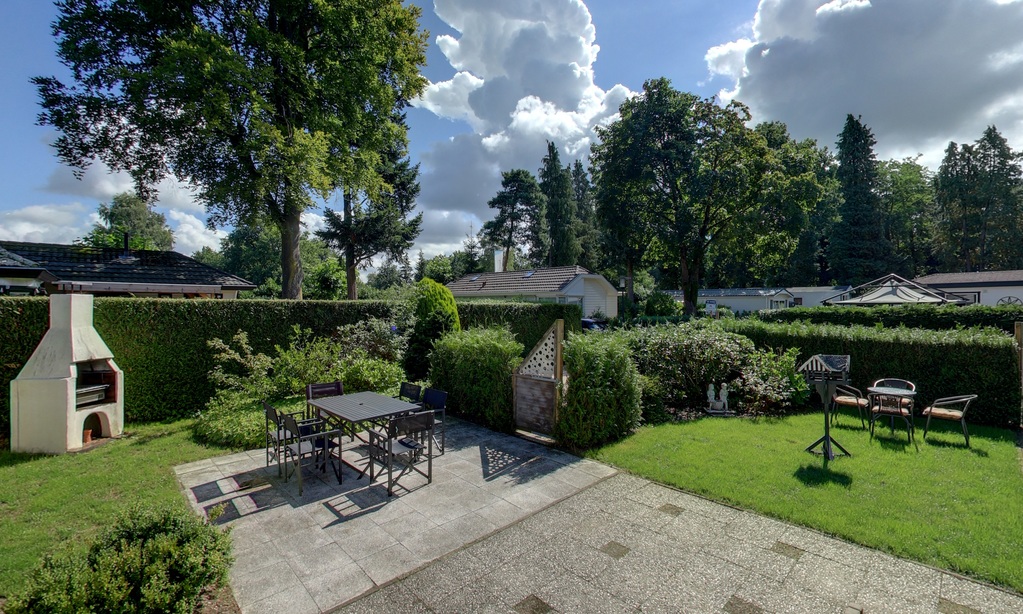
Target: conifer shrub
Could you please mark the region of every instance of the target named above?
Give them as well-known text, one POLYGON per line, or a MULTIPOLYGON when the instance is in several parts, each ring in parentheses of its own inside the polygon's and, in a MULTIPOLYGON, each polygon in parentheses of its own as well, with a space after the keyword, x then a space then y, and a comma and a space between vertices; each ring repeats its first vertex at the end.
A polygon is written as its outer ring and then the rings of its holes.
POLYGON ((415 323, 409 341, 405 362, 405 370, 409 378, 414 381, 424 379, 429 371, 429 356, 435 341, 441 338, 446 332, 461 330, 457 306, 453 296, 448 288, 429 278, 425 278, 418 282, 418 290, 415 296, 415 323))
POLYGON ((510 432, 514 430, 512 377, 514 370, 522 361, 522 344, 516 341, 508 328, 490 328, 486 329, 472 329, 448 333, 436 342, 431 357, 430 379, 433 387, 448 391, 447 409, 496 430, 510 432))
POLYGON ((5 607, 8 614, 76 614, 80 612, 121 612, 125 613, 166 612, 191 614, 203 589, 225 582, 232 561, 230 539, 226 533, 184 510, 156 510, 136 505, 117 519, 115 523, 84 551, 66 551, 48 556, 34 573, 25 592, 13 598, 5 607))

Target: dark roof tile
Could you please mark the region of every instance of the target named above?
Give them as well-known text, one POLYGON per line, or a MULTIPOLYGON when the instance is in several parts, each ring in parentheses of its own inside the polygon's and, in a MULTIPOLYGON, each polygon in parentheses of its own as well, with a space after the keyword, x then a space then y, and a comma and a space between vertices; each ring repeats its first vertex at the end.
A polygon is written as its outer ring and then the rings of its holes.
POLYGON ((491 295, 498 296, 510 296, 522 294, 543 294, 554 293, 563 288, 579 275, 592 274, 589 270, 579 266, 562 266, 564 267, 542 268, 526 270, 469 274, 446 285, 455 296, 491 295))

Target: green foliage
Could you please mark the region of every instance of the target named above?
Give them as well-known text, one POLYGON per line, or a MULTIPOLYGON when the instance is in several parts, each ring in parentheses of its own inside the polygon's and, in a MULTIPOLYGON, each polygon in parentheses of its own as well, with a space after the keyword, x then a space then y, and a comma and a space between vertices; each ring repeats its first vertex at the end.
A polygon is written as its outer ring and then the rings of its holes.
POLYGON ((803 377, 796 373, 795 353, 776 354, 757 350, 752 342, 745 337, 695 323, 675 326, 670 325, 636 329, 625 333, 640 373, 658 382, 650 399, 644 398, 644 408, 649 405, 656 414, 660 407, 700 409, 706 407, 706 392, 709 385, 729 384, 730 408, 747 414, 776 413, 804 404, 808 397, 808 389, 803 377))
POLYGON ((553 434, 559 444, 575 450, 585 450, 621 439, 634 431, 639 424, 641 413, 641 382, 639 373, 631 358, 629 345, 620 334, 609 333, 598 335, 573 334, 565 341, 563 354, 564 370, 568 377, 568 387, 563 392, 563 400, 553 434))
POLYGON ((173 246, 174 238, 172 230, 167 226, 165 216, 152 210, 151 206, 133 193, 127 192, 114 195, 111 204, 100 203, 98 214, 103 223, 94 224, 89 234, 75 243, 99 247, 122 248, 125 233, 129 234, 129 245, 132 250, 170 250, 173 246))
POLYGON ((539 342, 543 335, 555 320, 564 319, 566 335, 581 331, 582 312, 580 306, 549 303, 527 303, 484 300, 482 301, 459 301, 457 305, 461 322, 464 328, 483 328, 507 326, 517 341, 523 345, 523 357, 539 342))
POLYGON ((360 351, 372 358, 390 362, 402 363, 408 340, 406 336, 387 320, 376 318, 369 318, 360 322, 339 326, 333 337, 334 342, 338 344, 341 356, 352 356, 360 351))
POLYGON ((993 327, 1013 335, 1015 322, 1023 320, 1023 306, 1013 305, 988 306, 982 305, 954 306, 916 305, 856 307, 849 308, 823 307, 797 307, 785 309, 760 311, 757 317, 764 322, 785 323, 804 321, 820 324, 879 326, 887 328, 904 327, 939 330, 978 327, 993 327))
POLYGON ((510 432, 514 430, 512 376, 514 370, 522 361, 523 345, 515 340, 508 328, 475 328, 447 334, 436 342, 431 356, 430 379, 433 386, 448 392, 448 410, 482 423, 496 430, 510 432))
POLYGON ((549 232, 549 252, 543 262, 548 266, 573 266, 578 263, 581 249, 577 236, 577 216, 570 169, 561 165, 558 149, 555 143, 548 141, 547 146, 547 154, 543 159, 539 174, 539 186, 546 199, 546 226, 549 232))
POLYGON ((457 306, 449 289, 429 278, 424 278, 417 283, 418 290, 415 300, 414 314, 416 319, 410 338, 405 360, 405 370, 412 380, 424 379, 429 370, 429 355, 432 350, 434 342, 448 332, 461 330, 457 306))
POLYGON ((39 297, 27 298, 11 298, 0 297, 0 373, 0 430, 0 439, 8 439, 10 423, 10 392, 9 382, 15 378, 42 338, 48 326, 48 299, 39 297))
POLYGON ((47 557, 25 593, 16 597, 4 607, 9 614, 44 613, 48 614, 75 613, 87 611, 118 612, 171 612, 186 614, 192 613, 203 588, 225 582, 232 560, 230 554, 231 542, 226 534, 187 511, 147 509, 137 505, 124 514, 89 547, 87 553, 63 553, 47 557))
POLYGON ((680 315, 680 304, 670 295, 660 292, 655 292, 646 299, 644 307, 644 315, 649 316, 675 316, 680 315))
POLYGON ((719 320, 712 325, 748 337, 760 348, 798 349, 798 362, 817 354, 851 355, 851 384, 863 390, 876 380, 885 377, 897 377, 913 381, 917 387, 916 405, 922 407, 937 398, 962 394, 977 393, 980 397, 971 405, 967 420, 972 423, 1014 427, 1020 425, 1020 395, 1019 368, 1013 338, 992 329, 935 330, 802 323, 774 324, 751 320, 719 320))
POLYGON ((503 271, 513 270, 510 259, 517 248, 525 249, 528 257, 533 262, 544 262, 548 251, 549 241, 546 213, 546 198, 531 173, 523 168, 502 172, 502 187, 498 194, 487 203, 489 207, 496 210, 494 219, 484 223, 481 233, 486 242, 504 250, 503 271))

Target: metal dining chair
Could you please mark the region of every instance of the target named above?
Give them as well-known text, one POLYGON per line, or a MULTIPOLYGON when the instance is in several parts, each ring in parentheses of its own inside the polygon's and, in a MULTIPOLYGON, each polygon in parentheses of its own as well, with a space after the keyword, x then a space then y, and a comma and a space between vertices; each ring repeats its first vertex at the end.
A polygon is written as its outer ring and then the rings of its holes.
POLYGON ((446 391, 432 388, 428 388, 423 392, 422 404, 425 408, 433 411, 435 415, 439 416, 440 438, 437 442, 440 453, 442 456, 446 448, 445 428, 446 416, 446 401, 448 394, 446 391))
POLYGON ((339 396, 344 394, 344 389, 342 381, 337 381, 326 383, 314 383, 306 385, 306 418, 313 418, 315 413, 313 408, 308 402, 313 399, 334 396, 339 396))
MULTIPOLYGON (((402 415, 390 419, 384 431, 369 430, 370 442, 371 469, 374 462, 383 464, 387 471, 387 496, 393 496, 394 488, 404 475, 414 472, 427 478, 427 484, 432 483, 432 470, 435 417, 433 411, 425 410, 402 415), (417 466, 425 459, 428 464, 425 472, 417 466), (395 467, 399 470, 395 476, 395 467)), ((373 480, 372 468, 369 479, 373 480)))
POLYGON ((971 394, 940 398, 924 409, 922 415, 928 417, 925 426, 924 437, 925 441, 931 418, 935 418, 960 422, 967 446, 970 447, 970 438, 965 419, 966 412, 970 404, 979 395, 971 394))

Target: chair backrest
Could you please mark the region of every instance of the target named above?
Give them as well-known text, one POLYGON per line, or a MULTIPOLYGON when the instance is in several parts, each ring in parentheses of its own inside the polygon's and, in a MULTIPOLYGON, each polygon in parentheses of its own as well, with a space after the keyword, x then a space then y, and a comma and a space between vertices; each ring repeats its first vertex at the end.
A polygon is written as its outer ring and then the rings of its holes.
POLYGON ((876 381, 873 385, 876 387, 886 387, 899 388, 913 391, 917 390, 915 384, 907 380, 896 378, 884 378, 876 381))
POLYGON ((388 424, 388 437, 392 439, 399 437, 403 437, 420 433, 428 433, 433 430, 435 417, 433 411, 420 411, 392 418, 388 424))
POLYGON ((399 398, 407 399, 413 402, 419 402, 421 395, 421 386, 407 382, 401 382, 399 393, 399 398))
POLYGON ((281 417, 285 431, 291 435, 298 436, 301 431, 293 415, 285 413, 280 415, 281 417))
POLYGON ((326 383, 315 383, 306 385, 306 396, 307 400, 331 396, 339 396, 344 394, 343 389, 343 385, 341 381, 326 383))
POLYGON ((424 391, 423 398, 423 402, 426 407, 436 410, 439 409, 444 409, 446 406, 446 399, 449 393, 438 389, 428 388, 424 391))
POLYGON ((276 409, 271 405, 265 401, 263 401, 264 410, 268 423, 271 423, 278 427, 282 426, 281 425, 281 421, 278 413, 276 409))

